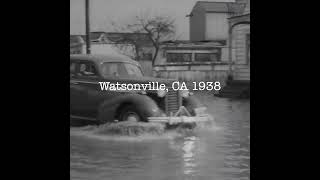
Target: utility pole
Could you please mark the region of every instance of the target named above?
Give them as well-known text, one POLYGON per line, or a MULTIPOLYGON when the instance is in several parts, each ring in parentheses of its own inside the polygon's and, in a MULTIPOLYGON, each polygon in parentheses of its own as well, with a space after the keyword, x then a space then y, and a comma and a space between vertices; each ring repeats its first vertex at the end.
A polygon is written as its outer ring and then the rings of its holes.
POLYGON ((91 54, 91 49, 90 34, 90 13, 89 8, 90 10, 89 1, 90 0, 85 0, 85 18, 86 34, 86 54, 91 54))

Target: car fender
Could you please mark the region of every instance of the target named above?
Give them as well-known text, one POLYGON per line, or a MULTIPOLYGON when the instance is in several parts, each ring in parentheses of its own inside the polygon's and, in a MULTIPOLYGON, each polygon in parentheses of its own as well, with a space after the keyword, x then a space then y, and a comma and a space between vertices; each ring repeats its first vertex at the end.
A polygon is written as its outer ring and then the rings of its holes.
POLYGON ((145 95, 137 94, 127 94, 129 95, 118 96, 112 99, 105 100, 99 107, 98 112, 98 118, 97 116, 98 121, 103 122, 112 121, 116 118, 117 118, 118 113, 121 108, 126 105, 134 105, 144 117, 159 116, 163 115, 163 111, 161 110, 153 99, 145 95))

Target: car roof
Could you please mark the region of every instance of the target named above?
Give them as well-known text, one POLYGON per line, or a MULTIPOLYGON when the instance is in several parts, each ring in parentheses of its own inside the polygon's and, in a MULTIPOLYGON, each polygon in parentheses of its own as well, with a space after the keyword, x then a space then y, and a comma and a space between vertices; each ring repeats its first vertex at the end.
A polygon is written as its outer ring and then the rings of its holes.
POLYGON ((133 60, 128 57, 124 56, 110 55, 88 54, 70 54, 70 60, 87 60, 92 61, 99 64, 101 63, 108 62, 116 62, 129 63, 134 64, 140 66, 140 65, 137 61, 133 60))

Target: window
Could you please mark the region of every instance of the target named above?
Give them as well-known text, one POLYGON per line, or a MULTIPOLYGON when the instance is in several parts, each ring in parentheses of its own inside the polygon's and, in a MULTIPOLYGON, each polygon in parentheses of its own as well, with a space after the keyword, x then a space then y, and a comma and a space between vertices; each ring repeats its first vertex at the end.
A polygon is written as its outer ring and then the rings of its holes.
POLYGON ((191 62, 192 60, 192 53, 167 53, 167 62, 191 62))
POLYGON ((74 62, 70 62, 70 74, 74 74, 76 70, 76 63, 74 62))
POLYGON ((81 51, 79 50, 70 50, 70 54, 81 54, 81 51))
POLYGON ((106 77, 111 76, 131 77, 142 77, 143 75, 142 71, 141 71, 140 67, 133 64, 127 63, 104 63, 101 68, 102 76, 106 77))
POLYGON ((123 63, 124 66, 126 70, 128 75, 131 76, 142 76, 141 70, 138 66, 131 64, 127 63, 123 63))
POLYGON ((124 69, 121 65, 120 67, 120 63, 104 63, 102 66, 102 75, 105 76, 119 76, 119 75, 124 73, 124 69))
POLYGON ((97 77, 97 72, 95 67, 94 64, 93 64, 89 62, 82 62, 80 63, 79 64, 79 69, 80 67, 78 74, 78 76, 83 77, 97 77))
POLYGON ((75 75, 76 71, 76 63, 74 62, 70 62, 70 77, 76 76, 75 75))
POLYGON ((215 62, 220 61, 220 55, 217 53, 196 53, 195 56, 195 61, 198 62, 215 62))

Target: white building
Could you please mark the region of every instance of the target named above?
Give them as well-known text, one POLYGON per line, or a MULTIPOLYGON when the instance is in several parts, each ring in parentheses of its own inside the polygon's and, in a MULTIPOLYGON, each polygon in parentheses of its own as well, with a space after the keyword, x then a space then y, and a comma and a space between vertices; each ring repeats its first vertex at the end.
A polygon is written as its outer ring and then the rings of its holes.
POLYGON ((190 40, 193 41, 217 40, 223 40, 227 41, 228 37, 228 29, 229 27, 228 22, 228 18, 244 11, 245 3, 239 2, 216 2, 198 1, 194 6, 191 12, 188 16, 189 16, 190 26, 190 40))

